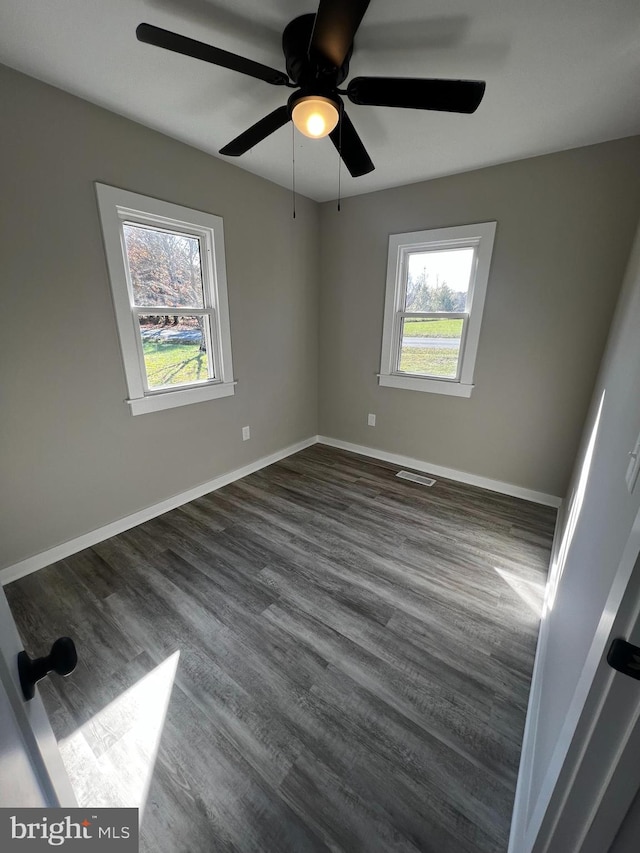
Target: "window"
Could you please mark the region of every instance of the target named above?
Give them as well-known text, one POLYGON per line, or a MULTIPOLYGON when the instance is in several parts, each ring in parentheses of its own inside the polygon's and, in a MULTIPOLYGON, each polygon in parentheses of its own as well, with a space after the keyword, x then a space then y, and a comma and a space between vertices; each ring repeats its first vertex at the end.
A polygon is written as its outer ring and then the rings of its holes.
POLYGON ((378 383, 385 386, 469 397, 473 388, 473 376, 496 223, 489 222, 474 225, 415 232, 389 236, 389 247, 381 365, 378 383))
POLYGON ((96 183, 105 248, 129 396, 127 401, 134 415, 234 394, 222 218, 96 183))

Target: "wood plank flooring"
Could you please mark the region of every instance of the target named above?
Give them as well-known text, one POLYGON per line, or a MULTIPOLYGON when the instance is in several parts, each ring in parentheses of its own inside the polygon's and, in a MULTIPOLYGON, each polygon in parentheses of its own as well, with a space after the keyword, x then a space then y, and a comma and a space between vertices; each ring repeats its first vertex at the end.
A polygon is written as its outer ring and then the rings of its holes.
POLYGON ((6 587, 7 597, 30 654, 43 654, 58 635, 72 635, 80 652, 80 666, 68 680, 52 675, 40 688, 81 805, 137 805, 143 808, 140 850, 158 853, 311 853, 315 851, 433 853, 505 853, 539 619, 556 511, 442 479, 432 489, 395 478, 395 466, 318 445, 6 587))

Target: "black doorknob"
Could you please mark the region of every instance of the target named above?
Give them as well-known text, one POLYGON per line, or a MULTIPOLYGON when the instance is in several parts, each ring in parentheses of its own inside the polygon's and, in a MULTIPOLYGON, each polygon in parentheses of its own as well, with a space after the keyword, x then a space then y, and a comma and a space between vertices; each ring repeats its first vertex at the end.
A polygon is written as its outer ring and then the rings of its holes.
POLYGON ((54 641, 49 656, 31 659, 24 650, 18 654, 18 671, 22 690, 25 700, 31 700, 35 694, 35 684, 50 672, 54 671, 61 676, 67 676, 73 672, 77 664, 77 653, 73 640, 67 636, 54 641))

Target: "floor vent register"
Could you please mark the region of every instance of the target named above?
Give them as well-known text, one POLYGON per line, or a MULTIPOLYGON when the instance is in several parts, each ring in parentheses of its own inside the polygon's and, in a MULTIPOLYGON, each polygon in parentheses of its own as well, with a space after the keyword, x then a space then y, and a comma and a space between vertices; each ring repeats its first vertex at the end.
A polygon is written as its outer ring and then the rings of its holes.
POLYGON ((410 471, 401 470, 396 475, 396 477, 408 480, 429 487, 433 486, 436 482, 436 480, 410 471))

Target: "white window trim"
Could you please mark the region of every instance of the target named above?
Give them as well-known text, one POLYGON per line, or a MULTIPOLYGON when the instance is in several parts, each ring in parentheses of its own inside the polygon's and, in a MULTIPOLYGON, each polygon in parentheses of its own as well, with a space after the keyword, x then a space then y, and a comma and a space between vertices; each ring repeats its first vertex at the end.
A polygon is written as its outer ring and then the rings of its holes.
POLYGON ((470 397, 474 386, 473 379, 496 226, 496 221, 468 225, 390 235, 388 257, 381 360, 379 384, 383 386, 464 397, 470 397), (406 259, 411 251, 474 247, 475 251, 474 264, 469 285, 468 316, 464 324, 458 375, 455 379, 439 379, 408 374, 397 370, 398 356, 400 345, 400 324, 399 319, 404 303, 404 290, 406 279, 406 259))
POLYGON ((125 372, 131 414, 135 415, 233 395, 235 384, 233 377, 223 224, 221 217, 102 184, 95 183, 113 300, 125 372), (137 319, 138 309, 134 308, 133 295, 128 273, 122 225, 124 221, 185 232, 200 237, 203 278, 213 304, 211 317, 214 361, 217 375, 215 379, 174 388, 147 390, 137 319))

